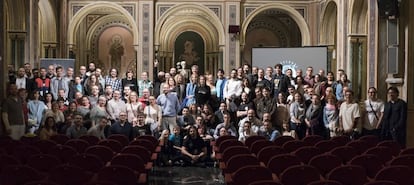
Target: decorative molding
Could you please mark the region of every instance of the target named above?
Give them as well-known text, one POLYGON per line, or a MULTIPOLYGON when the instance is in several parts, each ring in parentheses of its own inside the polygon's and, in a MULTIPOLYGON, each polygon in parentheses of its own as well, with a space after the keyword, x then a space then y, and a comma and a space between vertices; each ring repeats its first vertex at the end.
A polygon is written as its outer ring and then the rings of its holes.
POLYGON ((162 16, 165 12, 173 6, 174 5, 160 5, 158 8, 158 18, 162 16))
POLYGON ((298 8, 300 9, 296 9, 302 16, 303 17, 305 18, 305 9, 303 8, 298 8))
POLYGON ((92 24, 101 17, 105 15, 99 14, 90 14, 86 16, 86 23, 88 30, 92 24))
POLYGON ((149 71, 149 59, 150 47, 149 42, 150 34, 150 24, 151 22, 150 17, 149 15, 151 14, 150 9, 150 4, 143 4, 142 10, 143 10, 142 14, 143 18, 142 27, 143 38, 142 53, 142 62, 143 68, 142 66, 142 71, 149 71))
POLYGON ((220 20, 222 18, 221 13, 221 9, 222 9, 220 5, 206 5, 210 10, 214 12, 214 15, 215 13, 220 20))
POLYGON ((72 16, 74 16, 80 9, 84 7, 83 5, 75 5, 73 6, 72 7, 72 16))
MULTIPOLYGON (((237 47, 236 49, 237 40, 235 39, 230 39, 229 50, 229 55, 230 69, 235 68, 236 66, 236 53, 237 47)), ((236 19, 237 11, 237 6, 235 5, 230 5, 229 8, 229 24, 232 25, 236 25, 237 23, 237 17, 236 19)))
POLYGON ((244 18, 248 17, 257 7, 246 7, 244 11, 245 13, 244 14, 244 18))
POLYGON ((287 47, 288 45, 288 33, 285 32, 279 29, 280 25, 275 24, 274 21, 271 21, 262 19, 260 20, 256 20, 251 22, 248 27, 247 29, 247 33, 254 30, 255 29, 264 28, 262 29, 270 30, 276 34, 280 39, 281 48, 282 47, 287 47))
POLYGON ((135 20, 135 13, 134 15, 135 10, 134 12, 135 8, 135 6, 133 5, 126 5, 122 6, 122 7, 129 12, 132 17, 134 17, 135 20))
MULTIPOLYGON (((377 28, 375 20, 376 15, 376 11, 375 10, 377 5, 377 1, 375 0, 370 0, 369 2, 368 0, 369 6, 369 11, 367 12, 371 15, 369 15, 368 26, 367 30, 369 30, 369 34, 368 37, 369 39, 367 44, 368 46, 367 50, 368 56, 368 72, 371 74, 377 70, 375 70, 376 64, 376 60, 375 51, 377 42, 376 41, 376 34, 377 28)), ((374 87, 377 85, 375 84, 377 75, 368 75, 368 83, 369 87, 374 87)))

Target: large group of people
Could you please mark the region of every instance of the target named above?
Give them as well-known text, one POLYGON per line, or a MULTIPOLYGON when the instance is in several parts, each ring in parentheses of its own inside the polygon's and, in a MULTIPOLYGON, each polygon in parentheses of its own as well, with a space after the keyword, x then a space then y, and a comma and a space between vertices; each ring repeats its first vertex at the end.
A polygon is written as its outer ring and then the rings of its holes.
POLYGON ((360 103, 355 101, 352 85, 344 70, 338 70, 336 74, 322 69, 315 75, 312 66, 307 67, 304 75, 299 68, 294 75, 291 69, 284 70, 281 64, 263 69, 245 64, 237 69, 232 69, 229 74, 220 68, 216 74, 200 74, 197 65, 193 65, 190 70, 180 66, 172 68, 168 71, 158 71, 158 62, 154 62, 154 79, 149 79, 148 72, 142 72, 138 80, 130 70, 121 78, 116 68, 110 69, 107 75, 103 74, 103 70, 93 63, 89 63, 88 67, 81 65, 76 75, 74 69, 51 65, 46 68, 33 69, 29 62, 15 72, 11 66, 9 72, 8 96, 2 103, 3 133, 17 139, 26 134, 38 135, 42 139, 47 139, 56 134, 65 134, 71 138, 77 138, 83 135, 93 135, 103 139, 112 134, 122 134, 132 139, 140 135, 152 135, 159 138, 162 149, 159 165, 191 165, 206 161, 212 152, 209 142, 224 135, 233 135, 243 142, 250 136, 259 135, 272 141, 281 136, 290 136, 296 139, 301 139, 308 135, 319 135, 326 138, 343 135, 355 138, 365 135, 375 135, 383 139, 393 139, 405 147, 407 107, 406 103, 398 98, 399 92, 397 88, 391 86, 387 91, 390 101, 383 101, 377 98, 375 87, 369 87, 367 99, 360 103))

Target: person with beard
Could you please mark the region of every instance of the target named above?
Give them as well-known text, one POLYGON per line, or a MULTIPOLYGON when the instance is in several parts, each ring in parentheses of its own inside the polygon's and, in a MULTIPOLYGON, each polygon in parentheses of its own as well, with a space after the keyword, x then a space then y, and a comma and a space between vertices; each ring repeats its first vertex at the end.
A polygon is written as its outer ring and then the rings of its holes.
POLYGON ((8 76, 9 82, 15 82, 16 80, 16 72, 13 65, 8 65, 8 76))
POLYGON ((48 66, 48 70, 47 74, 48 78, 52 79, 53 78, 55 77, 56 73, 55 65, 52 64, 48 66))
POLYGON ((137 85, 138 90, 137 92, 139 96, 137 97, 142 97, 143 93, 144 88, 145 89, 149 89, 152 90, 153 88, 153 84, 148 78, 148 72, 145 71, 141 73, 141 79, 138 80, 137 85))
POLYGON ((244 128, 245 122, 249 122, 249 127, 253 133, 257 135, 258 132, 260 127, 263 125, 262 121, 257 118, 256 115, 255 110, 253 109, 249 109, 247 112, 247 116, 243 119, 239 121, 238 126, 239 128, 238 133, 239 131, 239 136, 245 131, 244 128))
POLYGON ((223 122, 217 125, 214 132, 213 136, 216 140, 217 139, 219 138, 221 133, 221 129, 225 129, 227 134, 230 135, 238 137, 238 133, 236 129, 231 122, 231 117, 229 113, 228 112, 224 112, 223 115, 223 122))
POLYGON ((182 149, 183 158, 186 165, 194 165, 205 166, 205 162, 207 158, 207 149, 203 140, 199 135, 196 128, 197 127, 191 126, 189 130, 189 133, 184 138, 182 149))
POLYGON ((157 104, 161 106, 162 112, 162 124, 163 129, 166 129, 173 130, 174 127, 177 126, 176 119, 180 108, 180 104, 178 99, 175 93, 170 93, 170 89, 168 84, 164 84, 163 87, 163 94, 159 95, 157 99, 157 104))
POLYGON ((96 69, 95 63, 94 62, 90 62, 88 65, 88 69, 86 73, 86 77, 87 75, 88 77, 92 75, 92 73, 93 75, 96 69))
POLYGON ((258 134, 259 136, 263 136, 267 139, 265 140, 271 141, 273 142, 274 140, 280 136, 281 136, 281 133, 277 129, 273 127, 271 122, 270 120, 266 120, 262 122, 264 123, 263 124, 260 128, 258 134))
POLYGON ((195 124, 195 119, 191 115, 189 111, 189 107, 184 107, 182 110, 182 115, 178 116, 177 119, 177 123, 181 128, 182 129, 187 133, 188 129, 193 125, 195 124))
POLYGON ((255 106, 257 110, 257 116, 261 121, 263 117, 263 114, 267 112, 268 114, 269 112, 273 119, 274 114, 275 115, 277 103, 276 99, 275 99, 270 96, 271 92, 269 88, 267 87, 266 87, 262 89, 262 93, 263 97, 259 100, 257 102, 256 106, 255 106))
POLYGON ((388 139, 393 140, 399 143, 402 148, 404 148, 406 144, 407 114, 407 103, 403 100, 399 98, 399 90, 395 87, 391 87, 387 90, 389 101, 385 103, 384 108, 384 114, 382 124, 381 123, 382 129, 381 133, 382 138, 388 140, 388 139))
POLYGON ((111 126, 109 130, 109 134, 107 135, 116 134, 120 134, 124 135, 131 140, 133 139, 133 128, 131 124, 130 122, 129 124, 127 117, 127 113, 125 112, 120 112, 119 116, 119 120, 118 120, 113 124, 111 126))
POLYGON ((84 135, 87 135, 87 129, 88 128, 84 127, 83 120, 83 116, 79 113, 75 113, 74 118, 73 124, 68 128, 67 127, 66 134, 67 136, 72 139, 76 139, 84 135))
POLYGON ((137 117, 133 119, 132 124, 133 125, 132 130, 133 134, 133 138, 135 138, 139 136, 146 135, 151 135, 152 133, 149 124, 145 124, 145 117, 144 113, 140 112, 141 113, 138 113, 137 117))
POLYGON ((17 77, 14 83, 16 84, 18 89, 20 89, 22 88, 27 90, 27 92, 32 92, 35 88, 33 81, 34 80, 28 79, 30 78, 25 77, 26 73, 24 68, 19 68, 18 70, 17 77))
POLYGON ((122 81, 122 85, 123 87, 127 85, 130 86, 131 90, 133 91, 137 91, 138 89, 137 79, 134 76, 134 74, 132 70, 128 70, 125 75, 125 76, 126 77, 121 80, 122 81))
POLYGON ((5 135, 10 135, 13 139, 17 140, 21 138, 25 133, 25 126, 22 101, 18 96, 18 90, 16 84, 9 84, 8 89, 8 98, 3 101, 2 106, 2 122, 4 126, 5 135))

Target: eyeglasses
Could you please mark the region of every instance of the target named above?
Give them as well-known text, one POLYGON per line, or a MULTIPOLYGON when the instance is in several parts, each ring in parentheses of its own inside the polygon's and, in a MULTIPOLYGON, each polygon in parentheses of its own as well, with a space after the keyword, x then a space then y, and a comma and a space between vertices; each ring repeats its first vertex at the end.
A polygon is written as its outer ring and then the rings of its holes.
POLYGON ((370 93, 375 93, 377 92, 371 91, 367 92, 370 93))

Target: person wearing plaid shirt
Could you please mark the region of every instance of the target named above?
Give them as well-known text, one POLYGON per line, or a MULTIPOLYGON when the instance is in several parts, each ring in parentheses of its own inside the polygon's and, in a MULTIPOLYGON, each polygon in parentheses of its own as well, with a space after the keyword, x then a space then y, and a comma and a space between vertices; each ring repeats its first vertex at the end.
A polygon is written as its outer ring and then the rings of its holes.
POLYGON ((113 90, 118 90, 122 92, 122 85, 121 78, 120 80, 117 76, 118 74, 117 69, 113 68, 110 71, 110 75, 106 76, 105 79, 105 84, 108 84, 112 86, 113 90))

